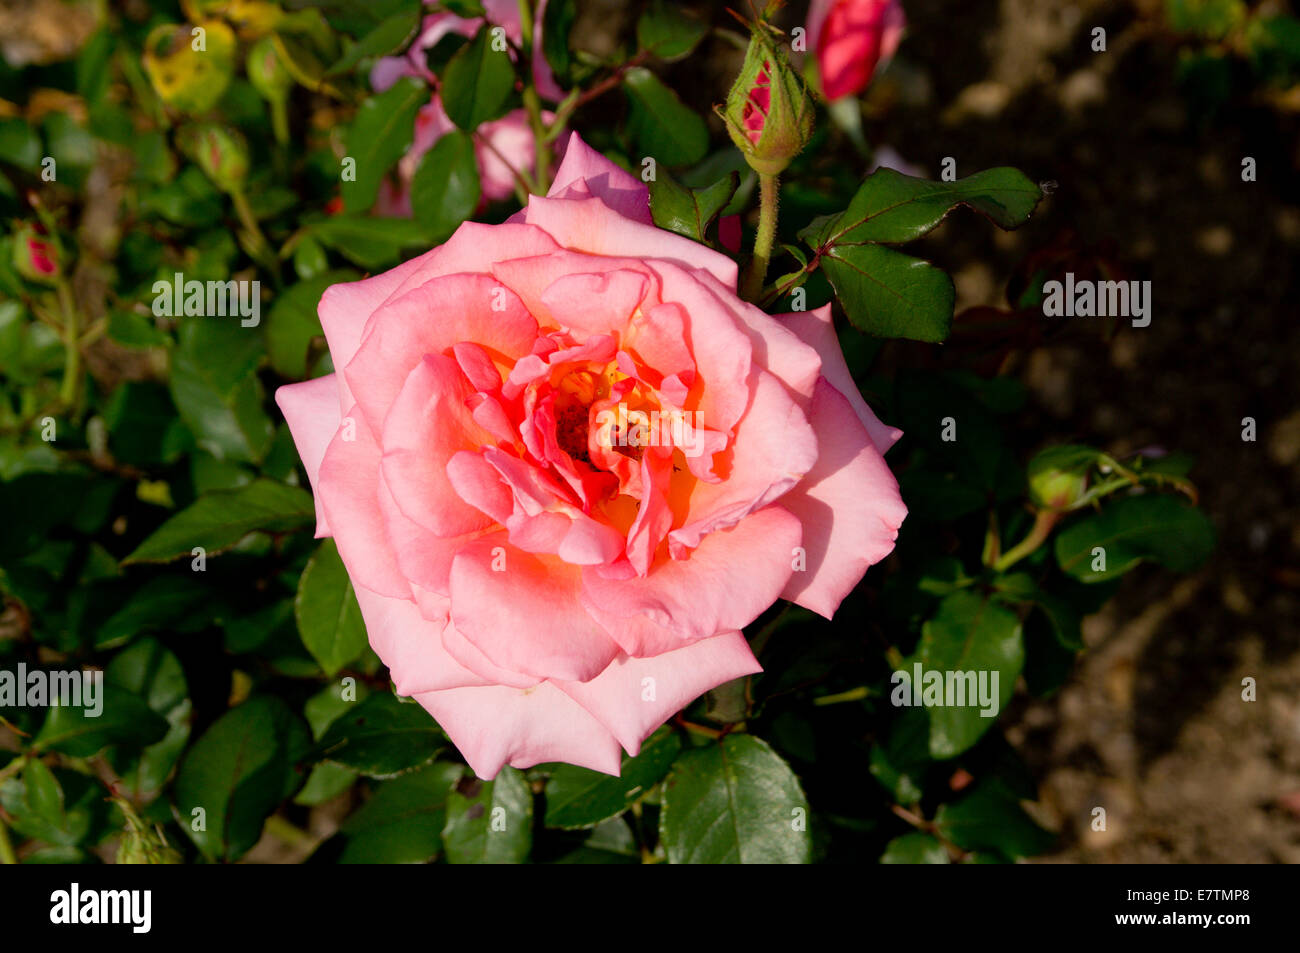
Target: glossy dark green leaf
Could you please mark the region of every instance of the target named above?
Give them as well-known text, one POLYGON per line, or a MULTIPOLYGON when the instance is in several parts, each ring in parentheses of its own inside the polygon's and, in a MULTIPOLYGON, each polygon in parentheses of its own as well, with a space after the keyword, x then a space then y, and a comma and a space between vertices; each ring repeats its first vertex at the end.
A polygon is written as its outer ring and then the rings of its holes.
POLYGON ((934 617, 925 623, 916 651, 903 661, 902 680, 892 680, 891 698, 895 703, 924 701, 930 722, 929 752, 936 759, 951 758, 972 746, 997 720, 997 715, 1010 700, 1025 659, 1020 617, 987 595, 964 589, 943 599, 934 617), (931 672, 943 677, 945 688, 951 676, 954 695, 943 694, 940 705, 932 705, 925 697, 931 672), (980 699, 978 684, 982 679, 992 695, 992 673, 998 674, 996 699, 980 699), (972 682, 954 673, 975 673, 975 697, 967 697, 972 682), (914 664, 922 665, 922 684, 913 684, 914 664))
POLYGON ((374 205, 382 178, 412 144, 416 113, 429 99, 429 90, 423 83, 406 76, 384 92, 365 101, 360 108, 347 136, 347 156, 355 161, 355 178, 343 178, 340 188, 345 207, 351 213, 363 213, 374 205))
POLYGON ((447 813, 442 837, 447 861, 456 864, 500 864, 519 863, 526 859, 531 847, 533 797, 524 775, 515 769, 505 765, 493 781, 482 781, 466 770, 455 784, 447 800, 447 813))
POLYGON ((447 805, 452 792, 463 771, 462 765, 440 762, 378 785, 370 799, 344 822, 340 829, 348 840, 337 862, 342 863, 424 863, 442 850, 442 832, 447 820, 447 805))
POLYGON ((948 273, 928 262, 877 244, 831 246, 821 257, 821 265, 851 323, 863 332, 885 338, 900 338, 939 343, 946 338, 951 327, 955 290, 948 273))
MULTIPOLYGON (((318 274, 289 287, 275 299, 264 325, 268 356, 275 371, 285 377, 296 380, 308 377, 307 361, 311 342, 323 334, 318 315, 319 302, 324 290, 333 284, 355 280, 361 276, 350 270, 338 270, 318 274)), ((300 244, 299 249, 313 246, 319 250, 318 243, 300 244)))
POLYGON ((935 816, 936 827, 942 836, 965 849, 998 851, 1012 858, 1032 857, 1049 850, 1054 842, 1054 836, 1037 825, 1022 808, 1016 798, 1000 781, 994 779, 978 783, 972 791, 954 803, 941 805, 935 816))
POLYGON ((1054 546, 1057 562, 1065 572, 1084 582, 1099 582, 1121 575, 1145 559, 1179 572, 1191 571, 1203 563, 1213 550, 1215 539, 1213 526, 1207 516, 1183 497, 1161 494, 1145 494, 1108 501, 1102 510, 1070 524, 1057 535, 1054 546))
POLYGON ((656 225, 681 234, 698 242, 704 243, 707 229, 730 200, 739 186, 740 178, 735 170, 706 188, 698 190, 688 188, 680 184, 664 170, 659 170, 655 179, 649 183, 651 214, 656 225))
POLYGON ((300 488, 262 478, 245 486, 209 494, 169 519, 124 560, 125 564, 140 562, 164 562, 191 555, 193 548, 200 547, 210 556, 233 546, 249 533, 254 531, 287 532, 310 525, 315 521, 315 507, 311 494, 300 488))
POLYGON ((402 702, 389 692, 377 692, 334 721, 318 743, 316 751, 320 758, 351 768, 370 777, 389 778, 428 764, 447 746, 445 737, 430 715, 419 704, 402 702))
POLYGON ((427 250, 429 243, 420 224, 410 219, 371 217, 340 216, 310 224, 306 231, 324 245, 337 251, 362 268, 373 270, 397 263, 404 251, 419 249, 427 250))
POLYGON ((481 191, 476 155, 471 135, 460 130, 453 130, 440 138, 422 159, 411 184, 411 203, 416 218, 434 243, 443 242, 477 209, 481 191))
POLYGON ((302 776, 294 767, 309 745, 307 726, 280 699, 270 696, 255 696, 220 716, 187 752, 172 789, 179 822, 204 855, 212 859, 237 859, 257 842, 266 817, 301 784, 302 776))
POLYGON ((687 56, 709 32, 709 25, 686 12, 681 4, 656 0, 643 11, 637 23, 637 39, 640 49, 653 52, 657 57, 666 60, 676 60, 687 56))
POLYGON ((401 11, 385 19, 349 48, 347 53, 326 70, 324 76, 329 77, 346 73, 365 59, 386 55, 406 46, 415 35, 422 18, 421 11, 418 7, 401 11))
POLYGON ((1007 600, 1031 605, 1040 610, 1049 624, 1053 634, 1061 646, 1071 651, 1083 650, 1080 615, 1069 602, 1044 590, 1026 573, 1015 573, 994 580, 993 585, 1007 600))
POLYGON ((957 205, 966 205, 981 213, 1002 228, 1015 228, 1027 220, 1042 197, 1041 190, 1017 169, 1003 167, 986 170, 951 183, 908 176, 889 168, 881 168, 867 177, 843 214, 803 232, 801 236, 815 248, 872 242, 894 244, 915 240, 935 228, 957 205))
POLYGON ((169 379, 170 393, 181 418, 193 434, 198 445, 217 458, 256 463, 264 455, 270 443, 273 427, 263 406, 264 392, 254 371, 261 357, 262 345, 259 333, 252 327, 242 327, 239 316, 191 318, 181 321, 169 379))
POLYGON ((641 155, 654 157, 659 164, 673 166, 690 164, 701 160, 708 150, 709 140, 708 128, 702 117, 684 104, 673 90, 666 86, 650 70, 635 66, 624 74, 623 85, 630 102, 628 125, 641 155))
POLYGON ((660 835, 670 863, 808 863, 811 855, 807 801, 792 770, 764 741, 749 735, 730 734, 717 743, 683 752, 666 778, 661 802, 660 835))
POLYGON ((147 582, 133 593, 122 607, 96 629, 95 646, 100 649, 116 647, 142 631, 179 628, 188 629, 195 625, 201 626, 205 624, 203 611, 197 611, 213 598, 213 587, 198 573, 186 572, 182 575, 158 577, 147 582))
MULTIPOLYGON (((149 708, 143 699, 110 683, 102 682, 102 695, 95 698, 95 707, 89 707, 88 696, 83 690, 80 705, 62 705, 50 708, 41 730, 33 741, 33 749, 39 751, 56 751, 76 757, 91 757, 109 745, 126 745, 141 748, 160 741, 169 730, 166 721, 149 708)), ((79 680, 81 673, 75 672, 79 680)))
POLYGON ((168 732, 162 739, 137 753, 129 749, 116 749, 110 753, 110 760, 126 788, 137 800, 148 801, 160 792, 190 737, 191 704, 188 695, 188 686, 179 659, 157 640, 145 637, 117 654, 105 668, 106 681, 142 697, 152 710, 167 720, 168 732))
POLYGON ((620 777, 615 777, 589 769, 561 763, 551 771, 546 787, 545 825, 549 827, 575 829, 592 827, 627 810, 665 776, 681 749, 680 737, 671 729, 663 728, 646 740, 636 758, 624 757, 620 777))
POLYGON ((468 44, 454 55, 442 75, 441 98, 448 117, 461 129, 471 133, 485 122, 498 118, 507 111, 514 90, 515 74, 508 50, 492 49, 492 27, 486 23, 468 44))
POLYGON ((947 852, 941 843, 931 835, 917 831, 896 837, 887 844, 884 854, 880 857, 880 864, 947 864, 951 862, 947 852))
POLYGON ((303 569, 294 603, 296 623, 303 643, 327 675, 331 677, 358 657, 367 645, 366 630, 351 582, 333 540, 325 539, 303 569))
POLYGON ((543 55, 556 81, 563 87, 567 87, 573 64, 573 58, 570 40, 571 31, 577 18, 576 0, 549 0, 543 15, 542 34, 542 49, 534 52, 534 56, 543 55))

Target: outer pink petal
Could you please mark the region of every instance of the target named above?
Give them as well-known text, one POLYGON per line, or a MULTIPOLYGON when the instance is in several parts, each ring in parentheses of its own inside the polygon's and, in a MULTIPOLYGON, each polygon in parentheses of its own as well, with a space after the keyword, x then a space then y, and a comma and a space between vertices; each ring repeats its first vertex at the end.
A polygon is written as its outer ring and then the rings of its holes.
POLYGON ((821 375, 849 401, 859 419, 866 428, 876 448, 883 454, 902 436, 902 431, 882 423, 865 402, 849 370, 833 325, 830 304, 809 312, 796 312, 778 316, 778 320, 821 355, 821 375))
POLYGON ((683 560, 664 559, 645 577, 616 580, 603 578, 597 571, 583 570, 583 591, 590 602, 604 612, 617 617, 643 616, 690 639, 706 638, 724 631, 742 629, 775 601, 792 576, 794 552, 801 539, 800 521, 777 504, 749 515, 730 529, 710 534, 683 560))
POLYGON ((815 393, 811 419, 823 449, 816 465, 800 485, 781 499, 781 504, 802 521, 807 569, 792 575, 781 596, 829 618, 871 565, 883 559, 893 549, 899 527, 907 514, 896 481, 847 399, 828 383, 821 382, 815 393))
POLYGON ((708 271, 730 288, 736 288, 738 270, 734 261, 687 238, 629 218, 615 211, 598 198, 580 198, 562 199, 531 196, 525 212, 525 221, 542 229, 564 247, 593 254, 667 260, 683 267, 697 267, 708 271))
POLYGON ((355 583, 394 598, 410 598, 411 592, 405 576, 401 572, 385 532, 385 525, 379 505, 380 449, 362 415, 353 407, 327 448, 320 467, 316 498, 324 510, 343 561, 355 583))
MULTIPOLYGON (((275 399, 285 417, 312 486, 316 490, 319 478, 319 469, 327 447, 337 431, 341 421, 335 378, 333 374, 310 380, 283 386, 276 390, 275 399)), ((317 538, 330 535, 323 508, 318 495, 316 499, 317 529, 317 538)))
POLYGON ((389 669, 397 692, 407 697, 416 693, 489 684, 486 680, 461 665, 442 646, 442 630, 445 623, 426 619, 411 600, 387 598, 360 585, 354 585, 371 646, 389 669))
POLYGON ((426 354, 440 354, 467 340, 516 359, 530 352, 538 326, 517 297, 492 277, 482 274, 455 274, 432 279, 386 302, 370 319, 363 344, 343 370, 363 414, 374 429, 379 430, 411 371, 418 365, 426 354))
POLYGON ((556 682, 558 686, 609 727, 622 746, 634 757, 639 753, 641 742, 670 717, 705 692, 721 684, 762 670, 741 632, 729 632, 705 639, 652 658, 620 657, 596 678, 586 683, 556 682))
POLYGON ((511 671, 543 678, 590 679, 604 669, 619 651, 604 629, 583 610, 579 600, 581 578, 577 569, 552 558, 533 556, 511 545, 503 532, 479 538, 461 549, 453 561, 450 579, 452 618, 459 632, 475 644, 493 663, 511 671), (494 570, 494 550, 504 549, 504 570, 494 570))
POLYGON ((563 761, 617 776, 621 767, 619 745, 613 734, 588 711, 554 685, 546 682, 524 689, 501 686, 454 689, 422 694, 415 696, 443 728, 480 778, 492 779, 506 762, 519 769, 550 761, 563 761))
MULTIPOLYGON (((467 221, 444 244, 378 275, 360 281, 336 284, 326 289, 319 304, 318 312, 335 368, 340 371, 351 361, 361 343, 367 322, 376 309, 391 297, 439 276, 461 272, 487 272, 502 247, 517 256, 543 254, 557 249, 558 245, 541 230, 520 224, 490 226, 467 221)), ((340 411, 352 408, 354 400, 344 375, 335 376, 340 392, 340 411)))
POLYGON ((647 225, 652 224, 648 187, 632 175, 589 147, 576 132, 569 137, 563 158, 547 195, 552 198, 578 198, 595 196, 621 215, 647 225))

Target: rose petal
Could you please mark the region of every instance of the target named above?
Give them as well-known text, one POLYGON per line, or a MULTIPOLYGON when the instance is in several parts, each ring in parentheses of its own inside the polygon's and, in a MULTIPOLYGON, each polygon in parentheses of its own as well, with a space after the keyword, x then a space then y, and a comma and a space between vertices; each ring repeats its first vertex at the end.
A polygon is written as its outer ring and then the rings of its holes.
POLYGON ((275 399, 285 417, 312 487, 316 490, 317 538, 330 535, 318 491, 320 465, 328 445, 337 431, 341 421, 338 405, 336 375, 332 374, 302 382, 283 386, 276 390, 275 399))

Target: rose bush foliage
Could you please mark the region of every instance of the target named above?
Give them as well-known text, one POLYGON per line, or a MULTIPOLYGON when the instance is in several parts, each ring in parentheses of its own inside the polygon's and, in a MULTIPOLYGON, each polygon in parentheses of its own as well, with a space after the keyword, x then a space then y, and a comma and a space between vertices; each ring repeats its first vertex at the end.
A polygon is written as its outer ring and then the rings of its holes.
MULTIPOLYGON (((0 41, 0 593, 0 862, 612 862, 1004 862, 1050 851, 1055 838, 1022 808, 1035 784, 1001 729, 1014 698, 1054 692, 1083 648, 1081 624, 1137 565, 1191 570, 1213 545, 1182 455, 1153 449, 1127 457, 1045 433, 1014 367, 1045 340, 1040 289, 1050 279, 1114 267, 1050 236, 1066 226, 1031 178, 1007 166, 931 181, 874 138, 900 104, 889 61, 909 56, 900 4, 859 0, 766 5, 745 28, 710 6, 638 1, 614 24, 579 0, 332 0, 327 4, 195 0, 71 5, 36 3, 60 24, 0 41), (1006 305, 957 313, 948 266, 969 265, 949 236, 986 227, 962 212, 924 246, 934 262, 908 252, 960 205, 1019 235, 1020 266, 976 263, 1006 278, 1006 305), (968 706, 907 705, 902 691, 915 668, 997 674, 999 719, 968 706), (103 712, 21 703, 10 693, 18 671, 101 673, 103 712), (657 440, 627 439, 653 411, 679 422, 657 440)), ((1007 142, 1006 163, 1041 163, 1007 142)))

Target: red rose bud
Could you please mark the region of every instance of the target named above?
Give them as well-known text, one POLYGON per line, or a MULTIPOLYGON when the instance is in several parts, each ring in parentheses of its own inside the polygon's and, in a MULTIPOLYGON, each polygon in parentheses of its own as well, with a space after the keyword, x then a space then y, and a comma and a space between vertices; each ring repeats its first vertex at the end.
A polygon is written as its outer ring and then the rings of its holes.
POLYGON ((264 98, 271 102, 276 102, 285 100, 293 84, 293 79, 277 51, 274 39, 267 35, 252 46, 247 56, 246 71, 250 82, 264 98))
POLYGON ((15 230, 13 248, 13 264, 16 271, 25 279, 46 284, 55 284, 61 273, 59 249, 55 242, 49 238, 45 228, 38 223, 22 223, 15 230))
POLYGON ((759 21, 752 28, 751 41, 740 73, 730 91, 725 109, 718 109, 734 142, 745 156, 748 164, 762 175, 778 175, 804 147, 811 136, 813 121, 813 108, 802 81, 789 65, 783 50, 775 44, 770 27, 759 21))
POLYGON ((808 40, 814 56, 822 93, 829 102, 861 92, 871 81, 878 68, 892 57, 900 41, 906 22, 900 0, 813 0, 809 13, 808 40))
POLYGON ((245 138, 236 130, 213 124, 206 123, 187 127, 181 132, 179 141, 183 151, 190 156, 219 188, 228 193, 241 191, 249 170, 249 159, 245 138))

